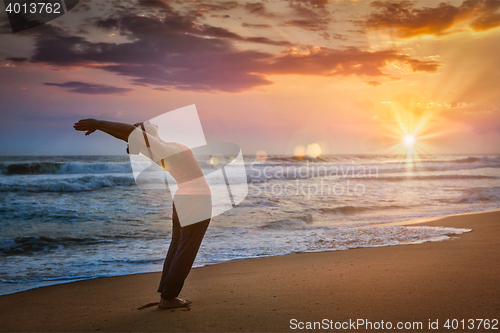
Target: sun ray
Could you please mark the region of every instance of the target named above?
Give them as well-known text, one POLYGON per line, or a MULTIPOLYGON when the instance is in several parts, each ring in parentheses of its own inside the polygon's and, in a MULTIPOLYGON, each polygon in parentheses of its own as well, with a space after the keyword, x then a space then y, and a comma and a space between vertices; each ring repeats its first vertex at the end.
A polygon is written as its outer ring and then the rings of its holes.
POLYGON ((405 164, 405 168, 409 176, 418 171, 418 162, 421 157, 432 153, 433 149, 431 143, 428 139, 436 137, 443 134, 433 128, 433 118, 435 115, 431 112, 419 112, 419 110, 414 110, 409 106, 404 107, 395 103, 391 103, 391 108, 388 112, 389 116, 384 127, 384 135, 394 142, 392 146, 388 148, 388 152, 396 155, 405 164))

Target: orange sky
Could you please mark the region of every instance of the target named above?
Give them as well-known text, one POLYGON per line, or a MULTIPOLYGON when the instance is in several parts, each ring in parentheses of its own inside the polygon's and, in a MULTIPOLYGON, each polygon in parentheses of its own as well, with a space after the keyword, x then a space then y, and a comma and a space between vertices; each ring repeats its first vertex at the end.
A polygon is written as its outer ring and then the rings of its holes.
POLYGON ((263 149, 269 153, 292 154, 296 147, 318 144, 325 154, 391 153, 407 132, 417 137, 416 148, 423 153, 500 153, 500 139, 500 47, 500 1, 451 1, 441 4, 436 1, 279 1, 253 2, 210 1, 166 2, 160 1, 102 2, 81 0, 75 9, 50 23, 14 34, 9 29, 7 18, 0 15, 0 70, 1 154, 122 154, 122 145, 99 135, 87 138, 72 130, 71 124, 81 118, 93 117, 128 122, 144 120, 186 105, 196 103, 208 141, 231 141, 239 144, 247 155, 263 149))

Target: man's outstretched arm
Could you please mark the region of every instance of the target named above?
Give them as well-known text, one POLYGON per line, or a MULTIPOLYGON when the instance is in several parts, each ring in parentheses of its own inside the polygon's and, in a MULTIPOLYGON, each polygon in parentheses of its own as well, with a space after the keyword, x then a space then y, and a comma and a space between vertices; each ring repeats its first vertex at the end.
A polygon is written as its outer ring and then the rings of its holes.
POLYGON ((149 134, 135 127, 139 126, 143 123, 139 123, 132 125, 123 123, 106 121, 93 119, 83 119, 74 124, 74 128, 79 131, 86 131, 85 135, 89 135, 97 130, 102 131, 116 138, 128 142, 131 138, 132 144, 135 148, 133 154, 141 153, 157 163, 163 159, 170 158, 170 162, 174 163, 180 159, 182 155, 182 149, 179 145, 172 143, 166 143, 149 134), (131 137, 130 138, 131 133, 135 130, 140 130, 131 137), (147 145, 145 141, 147 137, 147 145))
POLYGON ((75 130, 82 131, 86 131, 85 135, 89 135, 95 131, 99 130, 108 134, 116 138, 127 142, 130 134, 136 127, 134 125, 116 122, 105 121, 101 120, 91 119, 83 119, 74 124, 75 130))

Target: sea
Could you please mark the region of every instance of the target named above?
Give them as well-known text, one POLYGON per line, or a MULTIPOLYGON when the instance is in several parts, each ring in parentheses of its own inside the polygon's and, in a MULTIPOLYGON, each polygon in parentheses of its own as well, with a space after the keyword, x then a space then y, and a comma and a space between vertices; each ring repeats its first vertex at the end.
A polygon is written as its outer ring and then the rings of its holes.
MULTIPOLYGON (((411 159, 404 156, 384 155, 333 155, 303 158, 279 155, 265 156, 245 156, 248 191, 246 199, 233 209, 213 218, 196 259, 194 267, 216 264, 232 260, 310 252, 344 250, 363 247, 389 246, 439 241, 447 241, 472 229, 417 226, 378 226, 384 223, 500 208, 500 155, 429 155, 411 159)), ((0 294, 8 294, 44 286, 94 278, 161 271, 170 240, 172 202, 169 190, 147 190, 136 185, 128 156, 1 156, 0 164, 0 294)))

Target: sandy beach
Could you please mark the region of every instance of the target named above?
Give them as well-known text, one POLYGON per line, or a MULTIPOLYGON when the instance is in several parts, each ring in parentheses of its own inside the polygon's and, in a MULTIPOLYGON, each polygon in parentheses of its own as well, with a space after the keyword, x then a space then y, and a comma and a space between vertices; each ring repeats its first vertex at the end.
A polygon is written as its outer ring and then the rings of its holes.
POLYGON ((446 241, 373 248, 362 248, 331 252, 311 253, 233 261, 222 264, 193 269, 180 296, 194 301, 189 308, 173 310, 160 310, 153 306, 139 311, 140 307, 159 300, 156 288, 161 273, 142 274, 108 278, 101 278, 36 289, 0 297, 1 332, 96 331, 173 331, 277 331, 298 331, 310 321, 331 325, 327 331, 336 331, 335 326, 364 319, 364 324, 346 329, 354 332, 370 330, 366 320, 376 326, 390 322, 394 331, 429 331, 440 332, 455 331, 444 327, 445 321, 456 319, 459 326, 456 331, 496 331, 482 326, 467 330, 469 319, 488 319, 492 323, 500 318, 500 243, 500 212, 484 212, 475 214, 452 216, 422 223, 424 225, 469 228, 474 230, 446 241), (398 322, 421 322, 423 327, 414 326, 410 329, 395 329, 398 322), (438 324, 437 329, 428 329, 429 321, 438 324), (465 330, 461 327, 464 319, 465 330))

